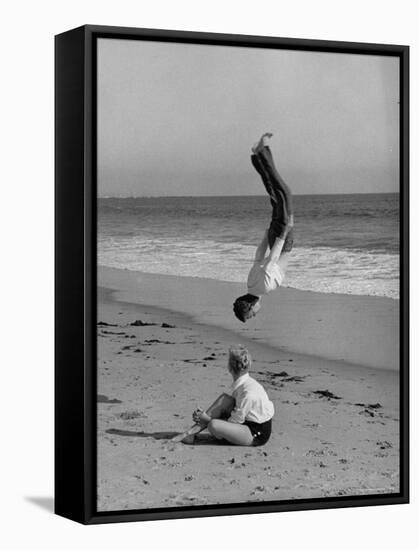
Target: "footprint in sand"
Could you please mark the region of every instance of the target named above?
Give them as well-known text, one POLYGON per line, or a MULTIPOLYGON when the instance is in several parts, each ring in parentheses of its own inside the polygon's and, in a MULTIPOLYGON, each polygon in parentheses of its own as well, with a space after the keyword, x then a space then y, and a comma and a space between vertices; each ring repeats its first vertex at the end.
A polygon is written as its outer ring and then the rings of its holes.
POLYGON ((380 449, 384 450, 389 449, 393 447, 391 443, 387 441, 379 441, 375 444, 380 447, 380 449))
POLYGON ((122 412, 118 415, 120 419, 127 420, 132 420, 138 418, 147 418, 147 415, 140 411, 133 410, 131 411, 126 411, 122 412))
POLYGON ((264 493, 266 490, 264 486, 258 486, 250 493, 253 497, 253 495, 257 495, 261 493, 264 493))
POLYGON ((140 475, 135 475, 134 477, 140 481, 145 485, 149 485, 150 483, 149 481, 145 479, 140 475))

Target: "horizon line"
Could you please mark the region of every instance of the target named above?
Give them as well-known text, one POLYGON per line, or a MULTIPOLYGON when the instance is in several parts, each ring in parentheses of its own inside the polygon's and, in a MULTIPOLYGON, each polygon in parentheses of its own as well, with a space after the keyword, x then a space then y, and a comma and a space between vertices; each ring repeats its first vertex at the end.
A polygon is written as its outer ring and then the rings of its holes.
MULTIPOLYGON (((114 199, 153 198, 225 198, 260 197, 264 197, 269 198, 267 194, 249 194, 245 195, 241 194, 239 195, 101 195, 103 196, 97 195, 97 199, 114 199)), ((348 196, 353 195, 371 195, 400 194, 400 191, 386 191, 384 192, 368 192, 346 193, 293 193, 293 197, 300 196, 340 196, 344 195, 348 196)))

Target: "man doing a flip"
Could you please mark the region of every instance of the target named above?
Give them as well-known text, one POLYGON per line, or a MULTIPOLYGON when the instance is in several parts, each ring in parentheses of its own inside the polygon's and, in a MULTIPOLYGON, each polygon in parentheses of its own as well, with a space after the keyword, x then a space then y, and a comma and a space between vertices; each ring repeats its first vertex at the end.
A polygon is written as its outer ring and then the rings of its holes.
POLYGON ((272 207, 272 217, 269 227, 266 231, 261 242, 257 248, 253 265, 249 273, 247 283, 248 293, 236 299, 233 306, 235 315, 240 321, 245 322, 256 315, 260 308, 261 296, 267 294, 281 285, 285 276, 289 257, 293 244, 293 228, 294 222, 293 215, 292 196, 288 187, 277 171, 274 163, 271 151, 267 144, 272 135, 266 132, 252 149, 251 162, 261 177, 266 190, 269 196, 272 207), (269 254, 265 256, 269 246, 269 254))

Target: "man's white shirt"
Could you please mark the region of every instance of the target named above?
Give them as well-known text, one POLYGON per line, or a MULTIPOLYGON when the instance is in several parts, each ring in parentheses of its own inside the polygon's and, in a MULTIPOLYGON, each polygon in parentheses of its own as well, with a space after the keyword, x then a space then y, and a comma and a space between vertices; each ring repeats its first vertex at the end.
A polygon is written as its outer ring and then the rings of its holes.
POLYGON ((277 262, 271 262, 269 269, 267 266, 269 262, 269 258, 262 260, 256 260, 253 265, 249 273, 247 282, 248 292, 254 296, 262 296, 280 287, 284 279, 285 275, 284 271, 280 267, 277 262))

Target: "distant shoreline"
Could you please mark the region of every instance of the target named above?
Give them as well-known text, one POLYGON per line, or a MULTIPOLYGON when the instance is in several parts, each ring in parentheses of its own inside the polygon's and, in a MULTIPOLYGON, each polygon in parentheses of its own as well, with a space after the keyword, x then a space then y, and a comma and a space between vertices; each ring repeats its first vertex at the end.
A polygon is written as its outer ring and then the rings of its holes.
POLYGON ((153 274, 98 266, 98 285, 115 291, 115 298, 120 301, 147 306, 153 306, 191 316, 194 322, 230 330, 251 340, 260 341, 280 349, 355 365, 397 371, 399 367, 399 302, 390 298, 370 296, 328 294, 284 288, 275 293, 266 300, 262 312, 251 322, 243 325, 233 317, 232 304, 235 298, 244 289, 242 284, 193 277, 153 274))
MULTIPOLYGON (((134 269, 130 267, 113 266, 101 264, 97 267, 103 268, 116 269, 123 271, 129 271, 135 273, 146 273, 150 275, 157 275, 155 276, 165 275, 185 278, 189 278, 219 281, 221 283, 231 283, 245 285, 245 278, 241 281, 234 280, 230 280, 226 278, 212 277, 211 276, 203 277, 200 275, 192 275, 180 273, 172 274, 174 273, 162 273, 155 271, 146 271, 142 269, 134 269)), ((399 302, 401 296, 376 294, 370 294, 358 292, 342 292, 330 290, 331 289, 325 290, 305 288, 299 288, 288 283, 286 278, 281 288, 285 288, 301 292, 314 292, 314 293, 338 296, 370 297, 387 299, 399 302)))

